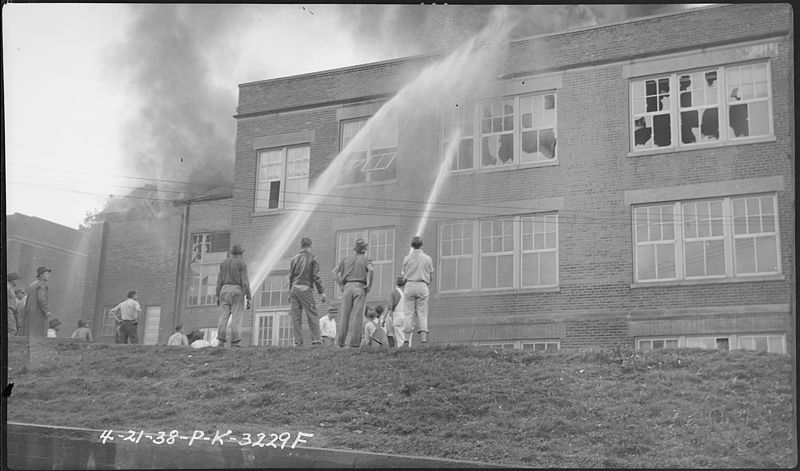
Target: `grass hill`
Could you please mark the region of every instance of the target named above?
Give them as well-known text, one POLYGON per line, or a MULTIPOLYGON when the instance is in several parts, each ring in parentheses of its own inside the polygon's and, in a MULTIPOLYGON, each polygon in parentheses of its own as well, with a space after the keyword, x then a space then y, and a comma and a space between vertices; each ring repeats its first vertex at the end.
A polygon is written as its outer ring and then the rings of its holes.
POLYGON ((539 467, 706 467, 789 468, 797 465, 793 365, 789 356, 743 351, 666 350, 648 352, 621 350, 550 353, 498 350, 461 346, 434 346, 404 350, 367 350, 314 347, 228 349, 64 343, 51 343, 33 347, 29 366, 24 366, 13 352, 9 353, 9 381, 16 383, 8 403, 8 421, 102 429, 159 431, 228 430, 251 433, 311 432, 310 446, 429 456, 539 467))

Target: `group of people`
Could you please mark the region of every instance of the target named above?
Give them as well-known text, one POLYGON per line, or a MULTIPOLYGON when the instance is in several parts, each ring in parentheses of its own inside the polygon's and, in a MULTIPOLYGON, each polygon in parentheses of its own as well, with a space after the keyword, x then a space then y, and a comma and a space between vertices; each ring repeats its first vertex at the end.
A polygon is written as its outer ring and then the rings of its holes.
POLYGON ((357 239, 352 253, 341 261, 332 271, 335 281, 342 291, 342 310, 339 317, 340 327, 337 332, 334 318, 338 312, 337 307, 330 307, 326 316, 319 320, 312 289, 316 289, 324 304, 327 298, 319 276, 319 264, 311 251, 312 241, 308 238, 301 239, 301 251, 293 257, 290 263, 289 284, 290 313, 295 346, 303 345, 302 328, 302 314, 304 310, 311 334, 311 344, 331 343, 339 347, 358 347, 380 345, 397 347, 410 346, 412 332, 418 332, 422 344, 427 343, 428 325, 428 286, 433 279, 433 260, 421 250, 423 244, 420 236, 414 236, 411 242, 412 251, 403 260, 403 270, 390 297, 387 307, 380 305, 367 310, 366 299, 374 281, 374 266, 367 253, 367 243, 362 239, 357 239))
POLYGON ((7 278, 7 308, 8 336, 54 337, 61 324, 60 320, 54 317, 50 311, 48 293, 48 282, 52 270, 43 266, 37 268, 36 280, 31 283, 27 290, 17 286, 20 279, 17 273, 8 273, 7 278))

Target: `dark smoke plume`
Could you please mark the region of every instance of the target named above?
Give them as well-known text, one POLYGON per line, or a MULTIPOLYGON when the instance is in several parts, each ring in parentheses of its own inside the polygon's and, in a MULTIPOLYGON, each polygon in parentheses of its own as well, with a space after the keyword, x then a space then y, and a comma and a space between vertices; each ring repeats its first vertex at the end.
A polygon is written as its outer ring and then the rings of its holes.
MULTIPOLYGON (((387 58, 451 50, 486 26, 493 10, 501 7, 497 5, 340 5, 338 10, 340 23, 357 37, 360 45, 387 58)), ((686 9, 684 5, 661 4, 657 5, 502 5, 510 10, 510 17, 519 21, 509 36, 513 39, 564 31, 581 27, 601 25, 639 17, 671 12, 686 9)))
POLYGON ((135 17, 122 43, 111 47, 113 74, 131 95, 139 98, 141 102, 134 118, 124 124, 123 131, 127 175, 156 179, 155 184, 159 189, 167 188, 185 193, 169 193, 174 199, 191 197, 214 192, 215 188, 231 186, 233 173, 235 126, 233 116, 236 104, 236 88, 214 84, 212 57, 223 48, 241 10, 218 5, 164 5, 130 5, 135 17), (168 181, 192 182, 190 185, 177 185, 168 181))

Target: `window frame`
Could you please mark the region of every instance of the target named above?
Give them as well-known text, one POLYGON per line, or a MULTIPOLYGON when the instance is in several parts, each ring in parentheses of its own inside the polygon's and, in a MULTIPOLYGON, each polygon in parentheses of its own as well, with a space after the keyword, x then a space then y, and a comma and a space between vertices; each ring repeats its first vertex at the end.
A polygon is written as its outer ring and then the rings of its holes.
POLYGON ((677 335, 659 336, 648 336, 636 337, 635 342, 635 349, 648 351, 641 348, 641 342, 664 341, 677 341, 677 347, 664 347, 664 349, 671 348, 706 348, 702 346, 689 346, 690 343, 702 342, 704 340, 711 340, 714 346, 713 350, 719 350, 718 345, 718 340, 725 340, 728 344, 727 350, 741 350, 760 351, 755 349, 743 348, 742 341, 746 339, 752 339, 755 347, 755 338, 767 338, 767 352, 771 353, 788 354, 787 345, 787 337, 785 333, 768 332, 764 333, 732 333, 710 334, 677 335), (780 340, 780 352, 769 352, 769 339, 774 339, 777 338, 780 340))
POLYGON ((540 352, 549 353, 561 351, 561 343, 560 339, 530 339, 528 340, 496 340, 476 342, 475 345, 482 348, 513 350, 521 350, 535 352, 540 352), (545 346, 543 350, 536 349, 536 345, 543 345, 545 346), (555 345, 555 349, 548 349, 548 345, 555 345), (531 348, 525 348, 526 345, 531 345, 531 348))
MULTIPOLYGON (((628 116, 629 150, 631 155, 688 150, 712 146, 731 145, 763 139, 771 139, 775 137, 774 122, 774 96, 772 88, 772 61, 768 59, 758 59, 747 61, 694 68, 675 72, 654 74, 630 78, 628 85, 628 116), (717 71, 717 121, 719 137, 715 140, 703 140, 701 131, 700 139, 691 143, 682 143, 682 112, 714 107, 706 104, 702 106, 693 105, 682 108, 680 104, 680 76, 706 72, 717 71), (657 80, 665 77, 669 78, 669 97, 671 105, 667 114, 670 116, 670 146, 654 146, 655 126, 651 127, 650 147, 636 147, 635 122, 637 117, 658 114, 665 114, 657 111, 648 112, 646 105, 643 113, 635 113, 637 99, 647 98, 646 91, 642 97, 634 96, 635 85, 641 83, 643 87, 648 80, 657 80), (752 66, 758 64, 766 64, 766 98, 754 98, 746 100, 732 101, 728 93, 728 82, 727 71, 731 69, 752 66), (747 104, 761 101, 767 101, 768 123, 768 134, 736 137, 730 127, 730 107, 737 104, 747 104)), ((698 128, 701 127, 700 113, 698 111, 698 128)))
POLYGON ((304 195, 308 193, 310 186, 310 176, 311 146, 309 142, 266 148, 256 150, 256 161, 254 207, 254 212, 270 212, 295 209, 301 202, 304 195), (303 149, 307 149, 307 158, 299 160, 307 162, 306 176, 288 176, 290 150, 303 149), (269 153, 275 153, 280 155, 279 168, 279 175, 270 179, 262 178, 262 158, 269 153), (267 189, 262 188, 262 184, 269 183, 278 181, 280 185, 278 195, 277 206, 273 208, 269 207, 271 199, 271 185, 267 185, 267 189), (289 181, 301 181, 305 179, 306 192, 300 192, 288 191, 289 181), (295 201, 287 200, 287 192, 290 194, 295 193, 295 201), (267 197, 262 204, 260 193, 266 193, 267 197))
MULTIPOLYGON (((454 169, 451 165, 447 170, 452 173, 488 172, 537 167, 540 166, 557 165, 559 161, 557 148, 558 140, 558 89, 545 89, 532 92, 513 95, 499 96, 472 101, 467 103, 472 109, 472 132, 469 137, 472 141, 472 152, 471 167, 454 169), (554 155, 552 159, 543 159, 522 162, 522 112, 521 104, 522 100, 537 97, 543 97, 543 102, 552 94, 554 103, 553 113, 554 155), (512 119, 513 126, 512 137, 513 148, 512 163, 508 164, 488 165, 482 165, 483 136, 502 134, 506 132, 490 132, 485 134, 482 127, 483 119, 482 112, 485 106, 510 100, 514 108, 512 119)), ((440 153, 441 159, 445 159, 452 126, 456 121, 452 119, 454 109, 448 108, 440 112, 440 153)), ((526 128, 526 132, 550 128, 533 128, 526 128)), ((532 109, 532 115, 537 112, 532 109)), ((461 136, 462 141, 467 137, 461 136)))
POLYGON ((288 278, 289 274, 288 271, 279 271, 277 272, 271 272, 263 281, 258 292, 258 306, 259 310, 264 309, 288 309, 290 305, 289 298, 288 278), (275 295, 272 293, 277 293, 278 300, 281 301, 284 291, 286 294, 286 304, 264 304, 265 293, 270 299, 275 295), (268 282, 271 289, 272 285, 272 280, 280 280, 280 288, 286 286, 285 290, 281 289, 274 291, 266 289, 268 282))
POLYGON ((223 250, 211 251, 214 246, 214 235, 221 237, 225 236, 230 244, 231 231, 202 231, 190 233, 189 252, 188 281, 186 288, 186 307, 197 307, 215 305, 216 278, 212 284, 210 278, 218 277, 219 264, 227 258, 228 246, 223 250), (195 250, 198 245, 204 246, 208 248, 200 248, 200 262, 194 262, 195 250), (197 289, 197 303, 192 303, 192 289, 197 289), (192 268, 193 264, 198 264, 200 271, 194 272, 192 268), (210 254, 218 254, 211 257, 211 261, 205 261, 210 254), (194 239, 199 236, 203 237, 198 242, 194 239), (208 280, 207 284, 202 283, 204 278, 208 280), (218 256, 225 252, 225 258, 218 256), (194 273, 199 273, 197 278, 194 273), (203 303, 199 299, 203 297, 203 303), (209 293, 213 289, 214 293, 209 293))
POLYGON ((438 239, 438 247, 437 268, 440 278, 445 276, 442 266, 444 261, 455 257, 442 256, 444 239, 442 234, 446 225, 472 223, 472 250, 470 254, 472 265, 472 280, 468 289, 442 289, 442 283, 437 283, 437 293, 447 294, 460 293, 482 293, 501 292, 513 290, 535 290, 559 288, 560 284, 559 278, 560 272, 558 233, 558 211, 549 211, 538 213, 530 213, 511 216, 501 216, 490 218, 447 220, 440 222, 437 227, 438 239), (555 283, 530 286, 522 286, 523 255, 529 251, 522 251, 522 236, 523 219, 543 217, 554 217, 556 246, 552 251, 555 252, 555 283), (481 226, 484 221, 496 222, 510 219, 513 223, 512 235, 513 239, 513 250, 509 252, 505 251, 501 254, 512 254, 513 284, 509 287, 499 287, 485 288, 481 287, 482 279, 482 258, 497 255, 497 253, 481 253, 481 226))
MULTIPOLYGON (((397 159, 399 151, 399 127, 396 117, 388 117, 392 126, 391 133, 393 137, 393 146, 378 147, 375 129, 370 129, 368 134, 362 137, 364 147, 357 149, 351 153, 364 152, 363 164, 358 164, 362 160, 354 161, 347 161, 345 167, 346 171, 357 171, 365 173, 364 181, 341 183, 339 187, 346 187, 389 182, 397 180, 397 159), (394 163, 394 177, 386 179, 376 179, 377 172, 390 168, 394 163), (376 159, 381 165, 367 170, 363 169, 376 159)), ((343 152, 346 148, 363 130, 374 116, 362 116, 339 120, 339 153, 343 152), (364 121, 362 125, 346 143, 344 133, 346 124, 364 121)))
POLYGON ((779 209, 777 197, 777 193, 758 193, 742 195, 732 195, 720 197, 691 199, 669 202, 656 202, 631 205, 631 221, 633 249, 632 253, 633 283, 642 285, 667 282, 675 282, 701 280, 715 281, 745 280, 749 278, 779 275, 783 274, 782 268, 779 217, 779 209), (772 199, 774 222, 774 232, 765 233, 745 234, 740 237, 751 237, 756 238, 760 235, 774 236, 775 240, 776 271, 737 274, 735 263, 735 242, 733 208, 734 201, 743 199, 756 198, 760 200, 765 197, 772 199), (684 204, 689 203, 711 202, 719 200, 722 204, 722 217, 724 261, 724 275, 686 276, 686 248, 684 204), (675 260, 675 278, 639 279, 639 257, 637 248, 641 245, 638 241, 636 210, 642 208, 646 209, 659 206, 672 206, 672 213, 675 260))
POLYGON ((293 346, 292 324, 288 309, 275 309, 259 310, 254 313, 253 324, 253 345, 257 347, 282 347, 293 346), (272 338, 267 342, 262 342, 261 337, 262 331, 266 329, 259 324, 264 320, 266 322, 267 317, 271 319, 272 324, 269 328, 272 332, 272 338))

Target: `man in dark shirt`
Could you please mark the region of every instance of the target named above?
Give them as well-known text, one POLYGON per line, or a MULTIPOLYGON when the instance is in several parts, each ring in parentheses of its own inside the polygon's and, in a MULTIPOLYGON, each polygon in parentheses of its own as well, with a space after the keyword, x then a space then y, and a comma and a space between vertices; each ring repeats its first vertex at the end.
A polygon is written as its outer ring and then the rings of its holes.
POLYGON ((244 251, 238 243, 231 248, 231 256, 221 263, 218 276, 216 289, 217 303, 220 307, 217 339, 221 347, 227 340, 227 325, 230 318, 231 324, 231 347, 240 347, 242 316, 244 309, 249 310, 251 297, 249 281, 247 271, 247 266, 242 257, 244 251), (247 304, 244 308, 245 299, 247 304))
POLYGON ((367 254, 367 244, 362 238, 355 241, 354 253, 345 258, 333 272, 337 283, 343 290, 342 313, 340 319, 336 342, 339 347, 344 347, 346 342, 349 347, 360 347, 361 340, 365 302, 374 277, 373 265, 367 254))
POLYGON ((303 345, 302 330, 302 312, 305 310, 311 335, 312 345, 321 345, 321 338, 318 315, 312 289, 316 287, 317 291, 322 297, 322 303, 325 303, 327 299, 319 277, 319 265, 315 257, 310 251, 312 243, 309 238, 302 238, 301 243, 301 251, 293 257, 290 263, 289 285, 290 289, 289 296, 293 334, 295 347, 303 345))

